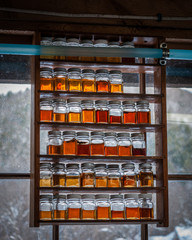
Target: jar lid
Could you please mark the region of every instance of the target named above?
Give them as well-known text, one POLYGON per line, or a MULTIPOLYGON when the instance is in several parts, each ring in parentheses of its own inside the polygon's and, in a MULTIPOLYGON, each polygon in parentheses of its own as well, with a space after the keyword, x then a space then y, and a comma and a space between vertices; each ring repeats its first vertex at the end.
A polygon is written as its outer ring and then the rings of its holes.
POLYGON ((40 105, 43 104, 45 104, 52 105, 53 101, 49 99, 47 99, 43 98, 45 99, 40 99, 40 105))
POLYGON ((77 137, 86 136, 84 137, 89 137, 89 132, 77 132, 77 137))
POLYGON ((59 37, 54 39, 53 38, 53 42, 60 41, 66 42, 66 38, 63 38, 59 37))
POLYGON ((51 72, 52 74, 52 68, 46 67, 41 67, 40 70, 40 72, 51 72))
POLYGON ((94 163, 82 163, 81 166, 81 168, 87 168, 94 169, 94 163))
POLYGON ((118 138, 123 137, 130 138, 131 136, 131 134, 129 133, 117 133, 117 136, 118 138))
POLYGON ((125 163, 127 164, 122 164, 122 169, 127 168, 133 168, 134 169, 135 168, 135 164, 133 163, 125 163))
POLYGON ((123 195, 117 194, 115 195, 110 195, 110 199, 119 199, 123 200, 123 195))
POLYGON ((126 41, 128 42, 123 42, 122 45, 122 47, 133 48, 134 48, 134 43, 132 42, 126 41))
POLYGON ((95 198, 95 196, 91 194, 85 194, 81 195, 81 197, 82 201, 84 199, 90 199, 94 200, 95 198))
POLYGON ((131 136, 133 138, 138 139, 136 138, 143 140, 144 140, 144 134, 140 133, 132 133, 131 136))
POLYGON ((48 136, 56 136, 60 137, 61 136, 61 132, 59 131, 49 131, 48 134, 48 136))
POLYGON ((150 163, 140 163, 139 166, 139 168, 152 168, 152 164, 150 163))
POLYGON ((81 199, 81 195, 79 194, 68 194, 67 197, 67 199, 81 199))
POLYGON ((51 163, 40 163, 40 168, 51 168, 51 163))
POLYGON ((138 197, 138 194, 134 194, 130 193, 132 194, 128 193, 130 194, 125 194, 124 197, 125 199, 130 198, 136 199, 137 201, 138 197))
POLYGON ((93 131, 95 132, 91 132, 91 136, 102 136, 103 138, 104 134, 105 133, 98 131, 93 131))
POLYGON ((53 196, 53 194, 51 193, 46 193, 48 194, 44 194, 40 195, 40 201, 44 199, 47 200, 45 199, 49 200, 52 200, 53 196))
POLYGON ((82 40, 81 43, 82 47, 92 47, 93 45, 93 44, 92 40, 84 39, 86 40, 82 40))
POLYGON ((117 74, 122 75, 122 72, 118 70, 112 70, 108 72, 110 73, 108 74, 117 74))
POLYGON ((95 169, 98 168, 106 168, 108 166, 105 164, 95 164, 95 169))
POLYGON ((79 44, 79 39, 75 38, 69 38, 68 40, 67 38, 67 43, 72 43, 79 44))
POLYGON ((135 102, 129 101, 123 101, 122 104, 125 105, 130 105, 135 106, 135 102))
POLYGON ((65 131, 63 132, 63 136, 66 135, 71 135, 75 136, 76 134, 76 132, 74 131, 65 131))
POLYGON ((65 168, 65 164, 60 163, 57 163, 53 164, 53 169, 60 169, 64 170, 65 168))
POLYGON ((92 100, 83 100, 82 99, 81 104, 94 104, 94 101, 92 100))
POLYGON ((94 45, 108 45, 108 40, 104 39, 98 39, 94 41, 94 45))
POLYGON ((147 101, 138 101, 137 100, 136 105, 149 105, 149 102, 147 101))
POLYGON ((106 100, 97 100, 96 99, 95 104, 103 105, 107 105, 108 103, 108 101, 106 100))
POLYGON ((59 68, 61 67, 57 68, 54 68, 54 72, 66 72, 68 71, 64 68, 59 68))
POLYGON ((117 164, 109 164, 108 167, 108 169, 119 169, 119 165, 117 164))
POLYGON ((96 74, 108 74, 110 72, 106 69, 97 69, 96 72, 96 74))
POLYGON ((92 69, 83 69, 82 72, 84 74, 88 73, 93 74, 95 74, 95 71, 92 69))
POLYGON ((79 169, 79 164, 75 164, 74 162, 74 164, 70 163, 68 164, 66 164, 66 168, 69 169, 79 169))
POLYGON ((119 47, 120 45, 120 43, 116 41, 113 41, 109 42, 108 46, 109 44, 109 47, 119 47))
POLYGON ((66 105, 66 101, 62 99, 54 99, 53 104, 53 105, 57 104, 61 104, 65 106, 66 105))
POLYGON ((109 199, 109 195, 105 194, 98 194, 94 197, 97 199, 103 199, 101 198, 109 199))
POLYGON ((69 67, 68 72, 72 73, 70 72, 74 72, 81 73, 81 69, 79 68, 70 68, 69 67))
POLYGON ((62 199, 60 200, 65 200, 66 199, 66 195, 61 193, 58 194, 58 193, 54 195, 54 199, 58 199, 58 200, 62 199))
POLYGON ((67 99, 67 103, 79 103, 79 105, 81 101, 78 99, 70 98, 72 99, 67 99))
POLYGON ((117 105, 121 106, 121 102, 119 101, 109 101, 109 105, 117 105))
POLYGON ((138 196, 139 198, 148 199, 152 199, 152 194, 139 194, 138 196))
POLYGON ((109 136, 113 137, 116 137, 116 133, 114 132, 106 132, 105 135, 105 137, 111 137, 109 136))

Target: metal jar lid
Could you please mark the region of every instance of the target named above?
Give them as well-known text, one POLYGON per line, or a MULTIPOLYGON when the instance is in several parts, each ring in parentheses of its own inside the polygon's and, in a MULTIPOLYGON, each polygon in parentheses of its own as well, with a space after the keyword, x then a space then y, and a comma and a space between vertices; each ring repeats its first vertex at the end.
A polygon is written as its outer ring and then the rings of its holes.
POLYGON ((123 106, 125 105, 128 105, 135 106, 135 102, 129 101, 124 101, 122 102, 123 106))
POLYGON ((75 136, 76 134, 76 132, 74 131, 64 131, 63 134, 63 136, 68 135, 70 135, 75 136))
POLYGON ((122 72, 118 70, 113 70, 109 71, 110 76, 111 75, 114 74, 122 75, 122 72))
POLYGON ((94 136, 100 136, 104 137, 104 132, 96 131, 92 132, 91 133, 91 137, 94 136))
POLYGON ((79 68, 69 68, 68 71, 70 73, 74 73, 72 72, 77 73, 81 73, 81 69, 79 68))
POLYGON ((54 68, 54 73, 57 72, 65 72, 66 74, 67 70, 65 68, 57 67, 59 68, 54 68))
POLYGON ((78 99, 72 98, 71 99, 67 99, 67 103, 76 103, 80 104, 82 102, 78 99))
POLYGON ((114 132, 106 132, 105 135, 105 137, 116 137, 116 133, 114 132))
POLYGON ((97 199, 104 199, 102 198, 106 199, 109 199, 109 195, 105 194, 98 194, 94 197, 97 199))
POLYGON ((93 106, 94 102, 93 100, 83 100, 82 99, 81 104, 92 104, 93 106))
POLYGON ((107 168, 107 165, 105 164, 95 164, 95 169, 102 168, 107 168))
POLYGON ((106 45, 107 47, 108 43, 108 40, 104 39, 98 39, 94 41, 94 45, 96 46, 97 45, 106 45))
POLYGON ((87 168, 93 170, 94 168, 94 163, 82 163, 81 166, 82 169, 87 168))
POLYGON ((134 43, 133 42, 125 41, 127 42, 123 42, 121 47, 134 48, 134 43))
POLYGON ((61 131, 49 131, 48 134, 48 136, 56 136, 61 137, 61 131))
POLYGON ((109 74, 109 71, 106 69, 97 69, 96 72, 96 74, 109 74))
POLYGON ((117 194, 115 195, 111 195, 110 197, 111 201, 113 199, 118 199, 123 200, 123 195, 117 194))
POLYGON ((93 45, 93 44, 92 40, 85 39, 81 41, 81 46, 84 47, 92 47, 93 45))
POLYGON ((48 72, 52 73, 52 68, 46 67, 41 67, 40 70, 40 72, 48 72))
POLYGON ((82 136, 86 137, 89 137, 89 132, 77 132, 77 137, 82 137, 80 136, 84 137, 82 136))
POLYGON ((138 198, 148 199, 152 199, 152 194, 140 194, 139 193, 138 198))
POLYGON ((119 47, 120 45, 120 43, 116 41, 113 41, 109 42, 108 46, 109 44, 109 47, 119 47))
POLYGON ((81 198, 82 200, 87 199, 95 200, 95 196, 91 194, 85 194, 81 195, 81 198))
POLYGON ((117 164, 109 164, 108 167, 109 171, 111 169, 119 169, 119 165, 117 164))
POLYGON ((67 197, 67 199, 81 199, 81 195, 79 194, 68 194, 67 197))
POLYGON ((124 197, 125 199, 130 198, 136 199, 137 201, 138 197, 138 194, 134 194, 130 193, 132 194, 128 193, 130 194, 125 194, 124 197))
POLYGON ((82 74, 95 74, 95 71, 92 69, 83 69, 82 72, 82 74))
POLYGON ((74 169, 78 170, 79 168, 79 164, 72 163, 74 164, 70 163, 68 164, 66 164, 66 169, 74 169))
POLYGON ((119 138, 123 138, 121 137, 126 138, 130 138, 131 136, 131 134, 129 133, 117 133, 117 137, 119 138))
POLYGON ((109 105, 117 105, 121 106, 121 102, 120 101, 116 101, 112 100, 114 101, 109 101, 109 105))
POLYGON ((129 168, 134 169, 135 167, 134 163, 125 163, 127 164, 122 164, 122 169, 129 168))
POLYGON ((96 99, 95 104, 100 105, 108 105, 108 101, 106 100, 97 100, 96 99))

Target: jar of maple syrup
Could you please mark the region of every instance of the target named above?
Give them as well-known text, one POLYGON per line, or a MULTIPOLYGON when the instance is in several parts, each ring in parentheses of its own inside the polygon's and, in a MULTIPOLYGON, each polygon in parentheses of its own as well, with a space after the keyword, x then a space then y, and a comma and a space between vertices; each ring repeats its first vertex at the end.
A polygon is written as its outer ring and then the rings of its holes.
POLYGON ((109 123, 112 124, 121 124, 122 122, 122 117, 121 102, 119 101, 109 101, 109 123))
POLYGON ((80 187, 80 173, 79 164, 67 164, 66 167, 66 187, 80 187))
POLYGON ((153 187, 154 185, 154 178, 152 168, 152 164, 150 163, 141 163, 139 166, 140 173, 139 174, 140 186, 143 187, 153 187))
POLYGON ((60 194, 58 194, 54 196, 53 201, 53 219, 56 220, 65 220, 67 217, 67 210, 66 195, 60 194))
POLYGON ((53 107, 54 105, 53 110, 53 121, 56 122, 67 122, 67 111, 66 102, 59 99, 55 99, 57 100, 54 100, 53 107))
POLYGON ((118 149, 117 144, 116 133, 114 132, 109 132, 105 133, 104 141, 105 155, 106 156, 118 156, 118 149))
POLYGON ((112 195, 110 196, 111 206, 111 219, 114 220, 121 220, 125 219, 124 204, 123 195, 112 195))
POLYGON ((91 156, 104 156, 104 134, 103 132, 93 131, 95 132, 91 132, 91 148, 90 152, 91 156))
POLYGON ((135 167, 134 163, 128 163, 126 164, 122 164, 123 178, 123 187, 137 187, 137 176, 135 171, 135 167))
POLYGON ((68 90, 67 81, 67 70, 64 68, 54 68, 54 73, 53 71, 54 77, 55 87, 55 91, 66 91, 68 90))
MULTIPOLYGON (((81 47, 83 47, 88 48, 93 47, 93 43, 92 40, 86 39, 85 39, 81 41, 81 47)), ((80 59, 80 61, 90 62, 90 61, 94 62, 95 61, 95 57, 89 56, 84 56, 86 57, 82 56, 78 59, 80 59)), ((90 49, 85 49, 85 51, 87 51, 90 49)))
POLYGON ((111 164, 109 165, 108 166, 108 187, 117 187, 115 188, 121 187, 121 178, 120 169, 118 164, 111 164))
POLYGON ((90 194, 83 194, 81 197, 82 207, 82 211, 81 209, 82 215, 81 213, 82 219, 83 220, 92 220, 96 219, 96 211, 95 196, 90 194))
POLYGON ((109 195, 103 194, 99 194, 95 196, 96 200, 96 218, 99 220, 109 220, 111 218, 110 203, 109 199, 109 195))
POLYGON ((95 74, 94 70, 90 69, 83 69, 82 72, 82 91, 85 92, 96 92, 95 79, 95 74))
POLYGON ((66 155, 76 155, 77 142, 76 139, 76 132, 74 131, 64 131, 63 134, 63 154, 66 155))
POLYGON ((112 70, 109 72, 110 84, 110 92, 113 93, 122 93, 123 90, 122 83, 123 82, 122 75, 121 71, 117 70, 112 70))
POLYGON ((95 123, 95 114, 94 101, 90 100, 82 100, 81 102, 82 114, 82 118, 81 122, 84 123, 95 123))
POLYGON ((53 118, 53 108, 52 101, 48 99, 42 99, 40 102, 40 121, 42 121, 51 122, 53 118))
POLYGON ((42 194, 44 195, 40 195, 40 220, 52 220, 52 214, 53 206, 52 202, 53 194, 42 194))
POLYGON ((81 92, 82 90, 81 72, 81 69, 79 68, 69 68, 68 71, 68 90, 72 92, 81 92))
POLYGON ((138 194, 126 194, 125 193, 124 198, 126 213, 126 219, 140 219, 139 205, 138 200, 138 194))
POLYGON ((53 169, 52 167, 53 171, 52 169, 53 173, 53 187, 64 187, 65 185, 65 165, 60 163, 56 163, 54 164, 53 165, 53 169))
POLYGON ((108 177, 107 168, 106 164, 95 164, 95 187, 107 187, 107 183, 108 177))
POLYGON ((133 145, 132 150, 133 156, 146 156, 146 146, 144 136, 144 134, 140 133, 133 133, 131 134, 132 142, 133 145))
POLYGON ((80 123, 81 121, 81 111, 80 100, 76 99, 67 99, 68 111, 68 122, 75 123, 80 123))
POLYGON ((68 214, 67 219, 70 220, 80 220, 81 218, 81 196, 78 194, 68 194, 67 196, 67 200, 68 214))
POLYGON ((96 100, 95 103, 96 119, 96 123, 107 123, 109 122, 108 117, 109 110, 108 105, 108 101, 104 100, 96 100))
POLYGON ((49 131, 48 134, 48 139, 49 137, 48 144, 48 154, 53 155, 55 155, 62 154, 63 150, 62 152, 62 143, 61 132, 59 131, 49 131))
POLYGON ((90 156, 90 147, 89 132, 77 132, 76 141, 77 139, 77 155, 80 156, 90 156))
POLYGON ((149 102, 147 101, 139 101, 136 103, 137 113, 137 123, 140 124, 150 124, 151 122, 151 111, 149 107, 149 102))
POLYGON ((51 164, 49 163, 40 163, 40 182, 39 186, 42 187, 51 187, 52 185, 52 175, 51 164))
POLYGON ((94 164, 92 163, 85 163, 81 164, 81 172, 82 170, 81 179, 81 186, 84 187, 94 187, 95 179, 94 168, 94 164))
POLYGON ((150 219, 154 218, 153 204, 152 199, 152 194, 139 194, 139 205, 140 219, 150 219))
POLYGON ((132 156, 132 144, 131 137, 129 133, 119 133, 117 134, 118 148, 118 152, 119 156, 132 156))
POLYGON ((52 69, 48 67, 44 67, 40 68, 40 90, 47 91, 53 91, 54 89, 54 81, 52 73, 52 69))
POLYGON ((97 70, 96 71, 96 88, 97 92, 105 92, 105 93, 109 92, 109 71, 106 69, 99 69, 97 70))
POLYGON ((135 103, 131 101, 124 101, 122 102, 123 108, 123 123, 126 124, 136 124, 136 112, 135 103))

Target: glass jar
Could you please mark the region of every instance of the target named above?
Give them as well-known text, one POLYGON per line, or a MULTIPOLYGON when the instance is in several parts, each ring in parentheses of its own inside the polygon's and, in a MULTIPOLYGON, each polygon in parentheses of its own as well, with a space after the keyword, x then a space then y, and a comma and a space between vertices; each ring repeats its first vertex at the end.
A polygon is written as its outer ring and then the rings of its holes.
POLYGON ((121 124, 122 122, 122 118, 121 103, 120 101, 109 101, 109 123, 112 124, 121 124))
POLYGON ((82 121, 80 122, 85 123, 95 123, 95 114, 94 101, 90 100, 83 100, 81 101, 82 115, 82 121))
POLYGON ((113 93, 122 93, 123 90, 122 83, 123 82, 122 75, 121 71, 116 70, 112 70, 109 72, 110 84, 110 92, 113 93))
POLYGON ((55 99, 57 100, 54 100, 53 107, 54 105, 53 112, 53 121, 56 122, 67 122, 67 111, 66 102, 59 99, 55 99))
POLYGON ((56 220, 65 220, 67 217, 67 210, 66 195, 65 195, 57 194, 59 195, 55 195, 53 199, 53 219, 56 220))
POLYGON ((52 101, 51 101, 47 99, 42 99, 40 102, 40 121, 42 121, 51 122, 53 117, 53 110, 52 101))
POLYGON ((96 92, 95 79, 95 74, 94 70, 90 69, 83 69, 82 72, 82 91, 85 92, 96 92))
MULTIPOLYGON (((81 46, 84 47, 88 48, 89 47, 93 47, 93 43, 92 40, 84 39, 86 40, 82 40, 81 42, 81 46)), ((80 61, 90 62, 90 61, 94 62, 95 61, 95 57, 91 56, 84 56, 86 57, 82 56, 80 57, 80 61)), ((85 49, 85 51, 88 51, 88 49, 85 49)))
POLYGON ((152 194, 139 194, 139 205, 140 219, 150 219, 154 218, 153 204, 152 201, 152 194))
MULTIPOLYGON (((94 41, 94 47, 108 47, 108 40, 102 39, 98 39, 94 41)), ((105 57, 96 57, 96 62, 107 62, 107 59, 109 58, 105 57)))
POLYGON ((67 195, 67 199, 68 215, 68 220, 80 220, 81 218, 81 204, 80 199, 81 201, 81 196, 78 194, 69 194, 67 195))
POLYGON ((119 156, 132 156, 132 143, 131 138, 129 133, 119 133, 117 134, 118 148, 118 152, 119 156))
MULTIPOLYGON (((107 58, 108 62, 120 63, 121 62, 121 58, 119 57, 114 57, 116 56, 112 57, 109 57, 107 58)), ((109 41, 108 47, 113 48, 119 48, 120 47, 120 43, 119 42, 111 41, 110 43, 109 41)))
POLYGON ((53 206, 52 201, 53 195, 51 194, 47 194, 45 195, 40 195, 40 220, 52 220, 52 214, 53 206))
POLYGON ((95 187, 107 187, 107 178, 108 180, 107 174, 108 176, 107 172, 107 169, 106 164, 95 164, 95 187))
POLYGON ((98 132, 94 131, 96 132, 91 132, 91 148, 90 152, 91 156, 104 156, 104 133, 102 132, 98 132))
POLYGON ((123 108, 123 123, 126 124, 136 124, 137 120, 136 119, 136 112, 135 103, 131 101, 124 101, 122 102, 123 108))
POLYGON ((82 170, 81 179, 81 186, 84 187, 94 187, 95 176, 94 173, 94 164, 92 163, 85 163, 81 164, 81 172, 82 170))
POLYGON ((80 123, 81 121, 81 111, 80 100, 76 99, 67 99, 68 109, 68 122, 75 123, 80 123))
POLYGON ((64 68, 54 68, 54 75, 55 87, 55 91, 66 91, 68 90, 67 83, 67 70, 64 68))
POLYGON ((96 71, 96 88, 97 92, 109 92, 109 71, 106 69, 99 69, 97 70, 96 71))
POLYGON ((68 71, 68 90, 74 92, 81 92, 82 90, 81 72, 81 69, 79 68, 69 68, 68 71))
POLYGON ((140 219, 139 205, 138 200, 138 195, 136 194, 125 194, 124 197, 125 206, 126 210, 126 219, 140 219))
POLYGON ((98 100, 96 101, 95 102, 96 118, 96 123, 106 123, 110 122, 108 120, 109 107, 108 109, 108 101, 104 100, 98 100))
MULTIPOLYGON (((122 57, 122 63, 133 64, 135 63, 135 58, 122 57)), ((134 43, 129 41, 125 41, 127 42, 123 42, 121 48, 135 48, 134 45, 134 43)))
POLYGON ((52 177, 51 164, 49 163, 40 163, 40 182, 39 186, 42 187, 51 187, 52 185, 52 177))
POLYGON ((77 139, 77 155, 80 156, 90 156, 90 147, 89 132, 77 132, 76 141, 77 139))
MULTIPOLYGON (((52 37, 42 37, 40 43, 41 46, 52 46, 52 37)), ((53 56, 46 56, 40 55, 40 59, 53 59, 53 56)))
POLYGON ((65 185, 65 165, 60 163, 55 163, 57 164, 53 164, 53 187, 64 187, 65 185))
MULTIPOLYGON (((66 46, 66 38, 56 37, 58 38, 53 39, 53 41, 52 45, 55 46, 66 46)), ((57 60, 65 60, 65 56, 54 56, 54 59, 57 60)))
POLYGON ((147 101, 138 101, 137 103, 136 101, 137 115, 137 123, 140 124, 147 123, 145 124, 150 124, 151 122, 151 111, 149 107, 149 102, 147 101))
MULTIPOLYGON (((80 42, 78 38, 69 38, 68 40, 67 38, 66 45, 67 46, 77 47, 80 46, 80 42)), ((64 58, 68 61, 78 61, 79 60, 79 56, 67 56, 64 58)))
POLYGON ((94 220, 96 217, 96 211, 95 196, 90 194, 85 194, 81 196, 82 202, 82 212, 81 217, 82 215, 82 220, 94 220))
POLYGON ((63 150, 62 152, 62 145, 61 132, 59 131, 49 131, 48 134, 48 139, 49 137, 48 144, 48 154, 53 155, 55 155, 62 154, 63 150))
POLYGON ((128 163, 126 164, 122 164, 123 178, 123 187, 137 187, 137 176, 135 171, 135 167, 134 163, 128 163))
POLYGON ((133 156, 146 156, 146 146, 144 136, 144 134, 140 133, 133 133, 132 135, 131 133, 133 148, 132 146, 132 150, 133 156))
POLYGON ((112 132, 109 132, 105 133, 104 141, 105 155, 106 156, 118 156, 118 149, 117 144, 116 133, 112 132))
POLYGON ((80 187, 80 173, 79 164, 67 164, 66 167, 66 187, 80 187))
POLYGON ((77 146, 76 148, 77 143, 76 138, 76 132, 74 131, 64 131, 63 134, 63 154, 66 155, 76 155, 76 150, 77 146))
POLYGON ((140 173, 139 174, 140 186, 143 187, 153 187, 154 185, 154 178, 152 168, 152 164, 150 163, 141 163, 139 166, 140 173))
POLYGON ((54 80, 52 74, 52 69, 48 67, 42 67, 44 68, 40 68, 40 90, 47 91, 53 91, 54 89, 54 80))
POLYGON ((110 203, 109 199, 109 195, 101 194, 99 194, 95 196, 96 200, 96 218, 99 220, 109 220, 111 218, 110 203))
POLYGON ((121 220, 125 219, 124 205, 123 196, 124 195, 112 195, 110 196, 111 204, 111 219, 114 220, 121 220))
POLYGON ((112 165, 108 165, 108 187, 121 187, 121 176, 119 166, 118 164, 110 164, 112 165))

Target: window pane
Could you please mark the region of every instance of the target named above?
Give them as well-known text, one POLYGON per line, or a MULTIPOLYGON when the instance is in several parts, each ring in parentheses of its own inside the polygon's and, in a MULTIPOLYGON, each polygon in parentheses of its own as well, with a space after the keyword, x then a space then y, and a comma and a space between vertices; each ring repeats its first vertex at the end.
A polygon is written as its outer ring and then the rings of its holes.
POLYGON ((0 216, 0 240, 6 240, 10 239, 17 240, 25 239, 30 240, 43 240, 41 239, 51 240, 52 232, 51 233, 52 227, 48 226, 44 226, 39 228, 30 228, 29 225, 29 180, 0 180, 0 197, 1 201, 0 216))
POLYGON ((149 232, 150 240, 175 240, 179 239, 184 240, 191 240, 192 232, 192 216, 191 212, 192 206, 191 196, 192 188, 192 181, 170 181, 169 184, 169 227, 167 228, 158 228, 154 225, 149 225, 149 232))

